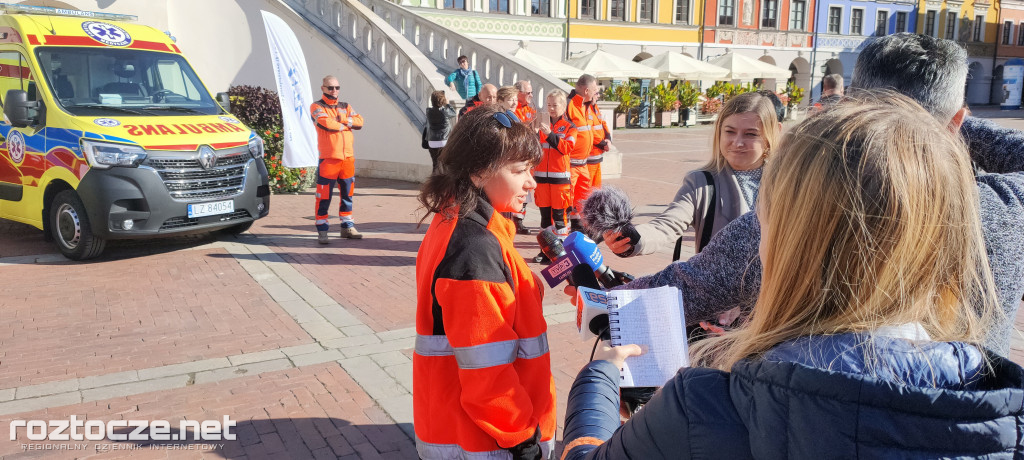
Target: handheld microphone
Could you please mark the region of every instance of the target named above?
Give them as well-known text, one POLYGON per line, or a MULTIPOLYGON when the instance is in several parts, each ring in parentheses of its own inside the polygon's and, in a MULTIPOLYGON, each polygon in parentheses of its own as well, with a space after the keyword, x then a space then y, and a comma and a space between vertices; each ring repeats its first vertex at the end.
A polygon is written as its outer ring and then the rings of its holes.
POLYGON ((634 246, 640 237, 631 222, 635 216, 628 196, 620 189, 610 186, 594 189, 583 203, 580 215, 582 223, 587 232, 588 236, 596 240, 601 240, 605 232, 619 232, 630 239, 630 244, 634 246))
MULTIPOLYGON (((577 292, 577 297, 576 301, 577 309, 576 326, 582 340, 588 340, 596 337, 602 340, 611 340, 607 303, 607 295, 599 289, 581 288, 577 292)), ((589 268, 585 264, 580 267, 589 268)))
POLYGON ((634 278, 632 276, 624 273, 616 272, 603 264, 603 257, 595 242, 580 232, 573 232, 566 239, 563 246, 570 259, 578 260, 579 262, 588 266, 592 269, 594 275, 606 289, 622 285, 634 278))
POLYGON ((580 259, 567 254, 561 240, 550 228, 546 228, 536 236, 541 250, 552 262, 548 267, 542 270, 542 274, 552 289, 566 279, 570 285, 589 287, 595 289, 600 289, 600 285, 592 269, 586 264, 581 264, 580 259))

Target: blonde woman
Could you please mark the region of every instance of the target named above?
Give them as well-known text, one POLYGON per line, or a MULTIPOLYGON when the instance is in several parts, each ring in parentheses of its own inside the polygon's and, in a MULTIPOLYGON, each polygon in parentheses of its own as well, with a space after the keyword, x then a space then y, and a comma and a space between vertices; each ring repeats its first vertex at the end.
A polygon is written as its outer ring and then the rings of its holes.
POLYGON ((519 90, 512 86, 503 86, 498 89, 497 96, 497 104, 504 110, 513 112, 517 109, 518 103, 518 98, 519 90))
POLYGON ((606 243, 612 251, 623 257, 650 254, 675 242, 692 226, 696 232, 695 249, 699 252, 715 233, 734 219, 754 208, 763 167, 777 143, 781 130, 772 101, 760 93, 746 93, 730 99, 723 108, 716 122, 712 150, 714 154, 705 166, 687 174, 673 201, 664 212, 649 222, 634 226, 640 238, 632 244, 621 233, 613 232, 603 235, 606 243))
POLYGON ((970 162, 963 144, 915 103, 902 96, 889 93, 878 99, 846 102, 795 127, 766 168, 757 213, 761 228, 760 257, 764 268, 761 291, 749 322, 723 336, 706 340, 694 347, 694 360, 711 368, 683 368, 645 407, 618 431, 617 382, 621 360, 640 351, 635 345, 604 349, 581 372, 568 398, 564 458, 645 458, 856 458, 1011 457, 1024 449, 1019 433, 1024 431, 1024 369, 979 346, 997 308, 978 216, 978 199, 970 162))

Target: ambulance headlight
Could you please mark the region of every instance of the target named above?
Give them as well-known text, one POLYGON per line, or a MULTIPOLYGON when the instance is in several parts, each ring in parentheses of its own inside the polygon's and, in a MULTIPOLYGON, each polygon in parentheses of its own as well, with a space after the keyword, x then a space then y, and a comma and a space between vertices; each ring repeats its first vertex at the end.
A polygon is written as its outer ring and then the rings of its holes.
POLYGON ((264 148, 264 144, 261 138, 255 137, 249 141, 248 146, 249 150, 251 154, 254 158, 263 158, 265 153, 264 148))
POLYGON ((94 168, 102 169, 106 169, 112 166, 133 167, 137 167, 147 156, 145 150, 137 146, 131 145, 100 142, 82 139, 81 143, 82 149, 90 166, 94 168))

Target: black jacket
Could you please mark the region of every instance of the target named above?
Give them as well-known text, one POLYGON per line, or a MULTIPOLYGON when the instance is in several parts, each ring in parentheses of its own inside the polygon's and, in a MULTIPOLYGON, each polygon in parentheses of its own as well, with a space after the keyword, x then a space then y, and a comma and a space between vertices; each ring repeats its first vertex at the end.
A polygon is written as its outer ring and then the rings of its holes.
POLYGON ((426 109, 426 117, 427 121, 426 128, 426 139, 429 141, 440 141, 447 140, 453 126, 456 113, 455 109, 449 104, 439 108, 431 107, 426 109))

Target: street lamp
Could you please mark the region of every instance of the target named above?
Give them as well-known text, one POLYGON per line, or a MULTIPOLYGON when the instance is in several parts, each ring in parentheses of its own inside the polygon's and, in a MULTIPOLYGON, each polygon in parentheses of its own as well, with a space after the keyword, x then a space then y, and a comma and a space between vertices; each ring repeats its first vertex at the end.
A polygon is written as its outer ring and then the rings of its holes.
POLYGON ((564 0, 565 4, 565 13, 566 17, 565 26, 565 60, 567 61, 570 57, 570 49, 569 51, 570 39, 569 35, 570 29, 570 11, 569 2, 572 0, 564 0))
POLYGON ((701 13, 701 17, 699 31, 699 41, 698 56, 698 60, 703 60, 704 38, 705 33, 704 32, 706 20, 706 10, 707 0, 702 0, 701 13))

